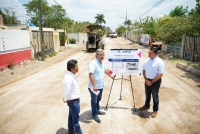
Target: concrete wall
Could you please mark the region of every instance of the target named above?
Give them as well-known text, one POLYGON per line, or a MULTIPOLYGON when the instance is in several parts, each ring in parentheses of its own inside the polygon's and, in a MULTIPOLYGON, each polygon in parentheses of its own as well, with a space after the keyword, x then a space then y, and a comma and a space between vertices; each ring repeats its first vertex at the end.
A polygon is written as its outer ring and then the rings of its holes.
POLYGON ((68 33, 68 36, 72 39, 73 38, 77 40, 79 42, 83 42, 83 39, 85 43, 87 40, 87 33, 68 33))
POLYGON ((82 41, 87 42, 88 38, 87 40, 87 33, 79 33, 79 42, 84 42, 82 41))
POLYGON ((17 64, 25 60, 29 60, 31 57, 30 37, 28 30, 0 30, 0 67, 5 67, 9 64, 14 63, 12 64, 17 64))
POLYGON ((79 37, 78 33, 69 33, 67 34, 72 40, 72 38, 77 40, 77 42, 79 37))
POLYGON ((167 51, 167 44, 164 44, 163 42, 161 50, 163 51, 167 51))
POLYGON ((0 25, 4 25, 3 20, 3 18, 1 14, 0 16, 0 25))

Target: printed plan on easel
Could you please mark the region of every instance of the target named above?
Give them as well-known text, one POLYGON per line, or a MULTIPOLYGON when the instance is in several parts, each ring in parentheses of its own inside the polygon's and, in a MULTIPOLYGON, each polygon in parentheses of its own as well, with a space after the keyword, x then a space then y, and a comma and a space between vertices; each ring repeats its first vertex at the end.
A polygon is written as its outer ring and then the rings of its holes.
POLYGON ((119 75, 117 74, 124 75, 140 75, 141 73, 141 59, 142 53, 141 49, 112 49, 108 50, 108 65, 109 67, 112 71, 114 75, 119 75))

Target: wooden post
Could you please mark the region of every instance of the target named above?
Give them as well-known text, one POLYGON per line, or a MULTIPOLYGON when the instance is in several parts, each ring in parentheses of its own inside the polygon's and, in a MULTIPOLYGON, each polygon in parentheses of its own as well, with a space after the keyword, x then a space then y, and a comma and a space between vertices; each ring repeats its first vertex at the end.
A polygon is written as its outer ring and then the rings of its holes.
POLYGON ((181 52, 181 57, 183 60, 184 56, 184 52, 185 40, 185 34, 186 36, 185 32, 182 37, 182 41, 181 52))

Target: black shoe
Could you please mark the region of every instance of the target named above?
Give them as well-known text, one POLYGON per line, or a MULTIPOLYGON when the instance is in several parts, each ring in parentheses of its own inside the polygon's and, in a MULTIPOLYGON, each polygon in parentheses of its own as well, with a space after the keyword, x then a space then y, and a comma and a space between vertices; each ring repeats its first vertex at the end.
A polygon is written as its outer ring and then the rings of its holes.
POLYGON ((99 110, 98 115, 105 115, 107 113, 105 112, 100 111, 99 110))
POLYGON ((101 121, 98 116, 93 118, 96 122, 101 123, 101 121))

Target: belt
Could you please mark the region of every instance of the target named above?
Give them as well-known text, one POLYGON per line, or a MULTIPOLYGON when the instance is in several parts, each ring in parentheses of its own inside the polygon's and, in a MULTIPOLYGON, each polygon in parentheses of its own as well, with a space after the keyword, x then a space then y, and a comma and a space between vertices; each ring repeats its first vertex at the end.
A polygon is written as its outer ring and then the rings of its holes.
POLYGON ((78 97, 77 99, 69 100, 69 102, 74 101, 79 101, 80 99, 78 97))
MULTIPOLYGON (((152 79, 146 78, 151 81, 155 79, 152 79)), ((160 78, 158 81, 160 81, 162 79, 160 78)), ((157 82, 157 81, 156 80, 156 82, 157 82)))

